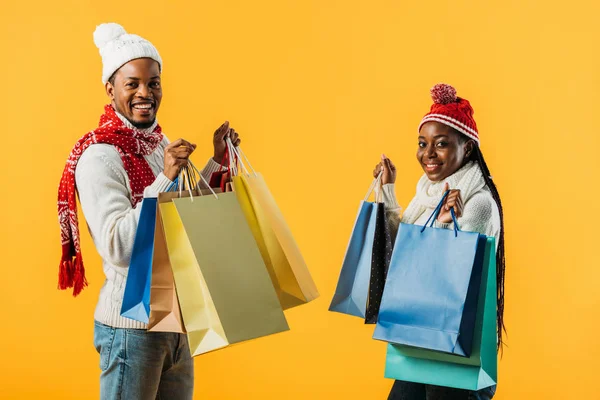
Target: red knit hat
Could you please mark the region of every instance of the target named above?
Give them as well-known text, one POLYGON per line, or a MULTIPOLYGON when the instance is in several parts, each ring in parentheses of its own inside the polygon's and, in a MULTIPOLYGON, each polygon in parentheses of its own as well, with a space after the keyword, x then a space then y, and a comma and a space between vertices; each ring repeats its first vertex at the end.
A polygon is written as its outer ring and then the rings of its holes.
POLYGON ((434 121, 444 124, 453 128, 465 135, 471 139, 475 140, 478 145, 480 144, 476 123, 473 117, 474 111, 468 100, 457 97, 455 88, 447 84, 436 84, 430 91, 434 103, 431 107, 430 112, 424 116, 419 126, 419 131, 425 122, 434 121))

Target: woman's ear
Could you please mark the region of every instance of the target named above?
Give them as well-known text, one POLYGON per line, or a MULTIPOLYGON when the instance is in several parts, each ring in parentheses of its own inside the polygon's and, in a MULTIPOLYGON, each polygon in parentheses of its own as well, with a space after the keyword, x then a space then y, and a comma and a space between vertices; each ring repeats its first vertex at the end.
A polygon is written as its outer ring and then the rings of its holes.
POLYGON ((475 147, 475 143, 474 140, 470 139, 465 144, 465 158, 468 159, 472 156, 475 147))

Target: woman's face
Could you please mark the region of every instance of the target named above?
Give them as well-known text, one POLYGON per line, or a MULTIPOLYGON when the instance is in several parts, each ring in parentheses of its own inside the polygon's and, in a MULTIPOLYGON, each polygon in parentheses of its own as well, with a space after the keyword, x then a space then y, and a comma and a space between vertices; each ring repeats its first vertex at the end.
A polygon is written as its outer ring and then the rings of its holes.
POLYGON ((441 181, 453 174, 467 162, 473 150, 474 142, 448 126, 439 122, 431 121, 424 124, 419 131, 417 158, 429 180, 436 182, 441 181))

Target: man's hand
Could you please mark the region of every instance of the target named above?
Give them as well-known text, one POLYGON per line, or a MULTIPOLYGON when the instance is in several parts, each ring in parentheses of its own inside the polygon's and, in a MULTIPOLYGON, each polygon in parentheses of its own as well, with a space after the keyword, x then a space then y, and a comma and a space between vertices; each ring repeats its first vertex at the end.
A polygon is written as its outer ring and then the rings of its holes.
POLYGON ((226 140, 228 137, 236 147, 240 145, 241 141, 238 133, 234 129, 229 126, 229 122, 227 121, 223 124, 215 131, 213 139, 214 153, 213 160, 221 165, 225 156, 226 148, 226 140))
POLYGON ((196 144, 193 144, 183 139, 178 139, 167 146, 164 151, 164 169, 163 171, 164 175, 172 181, 177 177, 182 167, 187 166, 189 158, 196 148, 196 144))

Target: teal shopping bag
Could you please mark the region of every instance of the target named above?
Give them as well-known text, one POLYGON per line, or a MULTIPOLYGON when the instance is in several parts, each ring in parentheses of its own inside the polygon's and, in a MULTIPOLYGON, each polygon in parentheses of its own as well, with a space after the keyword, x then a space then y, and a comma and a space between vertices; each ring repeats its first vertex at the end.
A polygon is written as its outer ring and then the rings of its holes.
POLYGON ((496 272, 495 239, 488 236, 486 243, 482 273, 481 285, 479 293, 472 352, 469 358, 401 345, 388 344, 385 371, 385 377, 405 381, 471 390, 479 390, 497 384, 497 343, 496 272))

